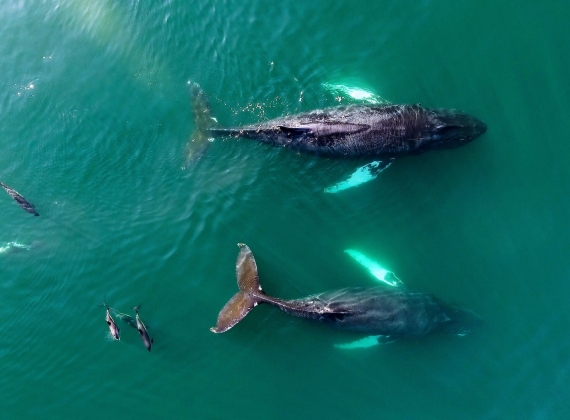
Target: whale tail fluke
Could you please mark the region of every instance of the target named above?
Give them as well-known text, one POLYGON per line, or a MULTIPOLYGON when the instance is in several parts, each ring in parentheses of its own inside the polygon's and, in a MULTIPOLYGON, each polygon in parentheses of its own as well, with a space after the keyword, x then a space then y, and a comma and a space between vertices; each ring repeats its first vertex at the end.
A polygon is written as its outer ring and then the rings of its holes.
POLYGON ((211 110, 210 105, 205 93, 197 83, 193 82, 188 82, 194 123, 195 126, 194 131, 190 137, 187 147, 187 156, 186 158, 188 165, 200 159, 208 147, 211 141, 211 134, 207 131, 218 126, 218 123, 211 110))
POLYGON ((265 294, 261 288, 259 281, 257 266, 253 255, 249 247, 244 244, 238 244, 241 250, 238 256, 236 264, 236 273, 239 290, 222 309, 218 316, 216 326, 209 329, 215 333, 222 333, 230 329, 240 321, 256 306, 260 303, 263 303, 265 294))

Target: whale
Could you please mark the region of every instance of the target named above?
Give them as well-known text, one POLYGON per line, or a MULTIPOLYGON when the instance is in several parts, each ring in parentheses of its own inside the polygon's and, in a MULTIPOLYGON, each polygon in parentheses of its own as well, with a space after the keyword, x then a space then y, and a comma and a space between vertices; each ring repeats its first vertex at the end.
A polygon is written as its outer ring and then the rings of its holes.
POLYGON ((139 305, 133 308, 136 314, 136 327, 145 346, 150 353, 151 349, 151 346, 154 340, 150 338, 148 333, 146 327, 140 318, 139 314, 139 310, 141 306, 140 303, 139 305))
POLYGON ((39 216, 39 214, 36 210, 34 205, 29 202, 20 194, 15 190, 0 182, 0 185, 24 210, 31 214, 35 216, 39 216))
POLYGON ((372 288, 354 287, 332 290, 298 299, 286 300, 273 297, 265 293, 260 284, 256 262, 250 248, 244 244, 237 244, 240 248, 236 264, 236 274, 239 291, 226 304, 219 313, 215 326, 210 329, 215 333, 224 333, 241 321, 255 306, 264 303, 276 306, 286 314, 328 324, 339 328, 369 335, 375 335, 385 340, 388 336, 392 340, 407 337, 420 337, 437 332, 442 332, 464 336, 479 326, 482 319, 471 310, 449 304, 430 294, 409 291, 401 288, 378 286, 372 288))
POLYGON ((401 157, 420 154, 432 150, 456 148, 467 144, 486 132, 487 126, 484 122, 469 114, 452 109, 435 109, 425 108, 421 104, 393 105, 354 104, 327 108, 273 119, 239 127, 220 127, 212 112, 207 97, 198 84, 189 81, 195 126, 195 131, 189 143, 189 154, 194 158, 204 152, 210 142, 217 137, 244 138, 275 146, 286 148, 301 153, 306 153, 329 158, 355 159, 362 158, 374 158, 372 162, 360 167, 346 180, 326 189, 325 192, 337 192, 363 183, 373 179, 396 159, 401 157))

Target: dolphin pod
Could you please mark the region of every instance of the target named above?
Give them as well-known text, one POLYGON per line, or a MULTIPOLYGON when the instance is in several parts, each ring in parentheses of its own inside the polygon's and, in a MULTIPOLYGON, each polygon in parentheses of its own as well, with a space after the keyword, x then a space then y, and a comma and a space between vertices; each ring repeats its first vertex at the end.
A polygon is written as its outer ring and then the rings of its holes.
POLYGON ((142 341, 147 349, 150 353, 153 340, 149 335, 146 327, 140 318, 139 313, 140 305, 133 308, 136 315, 134 320, 132 316, 123 313, 114 308, 110 307, 104 302, 100 305, 106 307, 106 315, 105 320, 109 327, 111 337, 115 340, 120 340, 120 330, 111 315, 112 310, 121 320, 138 330, 142 341))
POLYGON ((241 321, 257 304, 264 303, 276 306, 282 311, 290 315, 322 322, 345 329, 392 339, 411 336, 423 336, 436 332, 444 332, 459 335, 465 335, 477 327, 481 321, 480 317, 470 310, 450 305, 431 295, 394 288, 381 287, 365 288, 355 287, 329 291, 294 300, 284 300, 269 296, 263 290, 260 285, 257 267, 253 254, 246 244, 237 244, 240 248, 236 264, 236 276, 239 290, 222 309, 219 313, 215 327, 210 328, 213 333, 224 333, 241 321))

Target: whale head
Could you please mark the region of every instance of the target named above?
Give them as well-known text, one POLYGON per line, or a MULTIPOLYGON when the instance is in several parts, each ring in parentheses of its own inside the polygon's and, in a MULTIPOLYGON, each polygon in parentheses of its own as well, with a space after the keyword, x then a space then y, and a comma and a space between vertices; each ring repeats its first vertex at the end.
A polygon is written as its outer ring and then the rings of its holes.
POLYGON ((425 125, 425 131, 422 136, 422 141, 417 148, 419 152, 430 150, 443 149, 450 149, 462 146, 472 141, 484 133, 487 129, 487 125, 480 120, 468 114, 453 110, 439 109, 431 110, 428 121, 425 125))

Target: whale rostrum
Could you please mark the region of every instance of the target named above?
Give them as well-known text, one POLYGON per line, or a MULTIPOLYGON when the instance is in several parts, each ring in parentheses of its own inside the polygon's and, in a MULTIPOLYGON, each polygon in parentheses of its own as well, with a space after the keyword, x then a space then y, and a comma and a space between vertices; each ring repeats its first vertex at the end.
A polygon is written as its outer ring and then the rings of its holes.
POLYGON ((469 333, 481 323, 480 317, 470 310, 451 305, 429 294, 408 291, 404 289, 382 286, 371 288, 354 287, 328 291, 299 299, 285 300, 269 296, 261 288, 256 264, 253 254, 247 245, 238 243, 240 250, 236 264, 236 272, 239 292, 235 294, 219 313, 216 325, 210 330, 215 333, 226 332, 240 321, 256 306, 261 303, 274 305, 287 314, 331 324, 341 328, 367 334, 395 338, 410 336, 423 336, 438 331, 461 335, 469 333))

